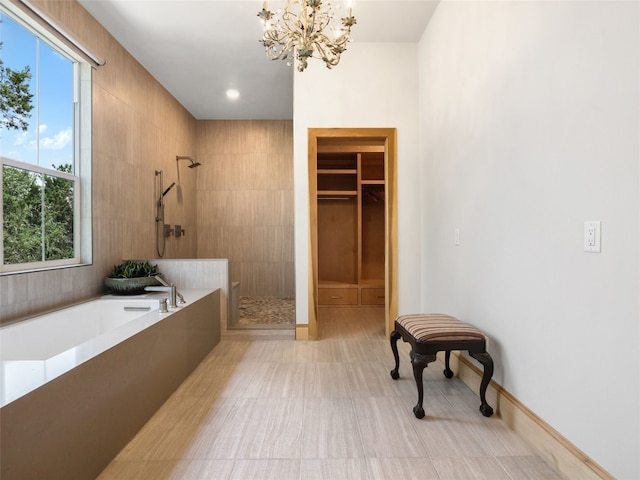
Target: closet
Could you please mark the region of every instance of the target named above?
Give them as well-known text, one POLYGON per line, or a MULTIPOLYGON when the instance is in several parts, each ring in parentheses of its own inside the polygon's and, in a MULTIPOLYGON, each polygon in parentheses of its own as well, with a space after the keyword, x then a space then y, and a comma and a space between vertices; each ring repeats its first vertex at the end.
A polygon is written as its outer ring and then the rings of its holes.
POLYGON ((378 144, 328 143, 319 142, 317 153, 317 235, 318 305, 385 306, 385 144, 378 144))

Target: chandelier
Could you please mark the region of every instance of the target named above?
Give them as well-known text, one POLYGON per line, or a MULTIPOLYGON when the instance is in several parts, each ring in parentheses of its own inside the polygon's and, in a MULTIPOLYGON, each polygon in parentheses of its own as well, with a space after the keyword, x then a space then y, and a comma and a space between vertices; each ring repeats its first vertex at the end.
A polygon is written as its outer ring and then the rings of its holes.
POLYGON ((262 21, 264 30, 263 37, 260 41, 264 46, 267 57, 272 60, 280 59, 289 61, 289 65, 294 58, 297 60, 297 70, 301 72, 305 70, 309 58, 321 58, 329 69, 339 64, 340 56, 346 49, 349 38, 351 27, 356 24, 356 19, 352 16, 350 0, 347 1, 348 14, 338 22, 334 17, 331 1, 313 0, 286 0, 286 5, 282 11, 271 12, 268 8, 267 2, 263 1, 263 9, 257 14, 262 21))

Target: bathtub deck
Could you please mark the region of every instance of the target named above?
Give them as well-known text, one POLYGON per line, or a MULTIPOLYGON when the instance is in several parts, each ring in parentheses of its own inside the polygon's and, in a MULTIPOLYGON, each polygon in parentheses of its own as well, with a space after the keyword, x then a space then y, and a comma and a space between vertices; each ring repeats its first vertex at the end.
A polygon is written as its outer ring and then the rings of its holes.
POLYGON ((2 424, 0 440, 1 469, 0 478, 7 479, 45 478, 49 480, 94 479, 139 430, 220 340, 220 291, 216 290, 178 310, 165 319, 156 323, 22 397, 1 408, 2 424))

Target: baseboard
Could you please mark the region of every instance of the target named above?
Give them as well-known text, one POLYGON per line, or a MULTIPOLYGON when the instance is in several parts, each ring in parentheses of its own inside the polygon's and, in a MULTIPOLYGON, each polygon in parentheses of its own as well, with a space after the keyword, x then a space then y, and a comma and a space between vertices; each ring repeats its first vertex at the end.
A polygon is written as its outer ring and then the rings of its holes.
POLYGON ((309 340, 309 328, 308 324, 298 324, 300 325, 296 325, 295 332, 295 339, 301 341, 305 341, 309 340))
MULTIPOLYGON (((559 433, 524 405, 515 397, 492 380, 487 391, 487 402, 496 409, 496 414, 511 428, 519 435, 546 461, 555 468, 557 472, 567 479, 596 480, 615 480, 615 478, 559 433)), ((476 393, 479 389, 482 372, 471 360, 457 352, 452 352, 451 361, 451 368, 464 383, 476 393)))

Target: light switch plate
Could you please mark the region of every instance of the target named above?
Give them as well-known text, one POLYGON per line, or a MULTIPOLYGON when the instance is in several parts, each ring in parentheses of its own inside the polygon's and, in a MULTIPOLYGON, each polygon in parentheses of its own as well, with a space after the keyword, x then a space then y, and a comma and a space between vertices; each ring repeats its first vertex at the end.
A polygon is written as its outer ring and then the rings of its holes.
POLYGON ((584 251, 592 253, 601 253, 601 221, 584 221, 584 251))

